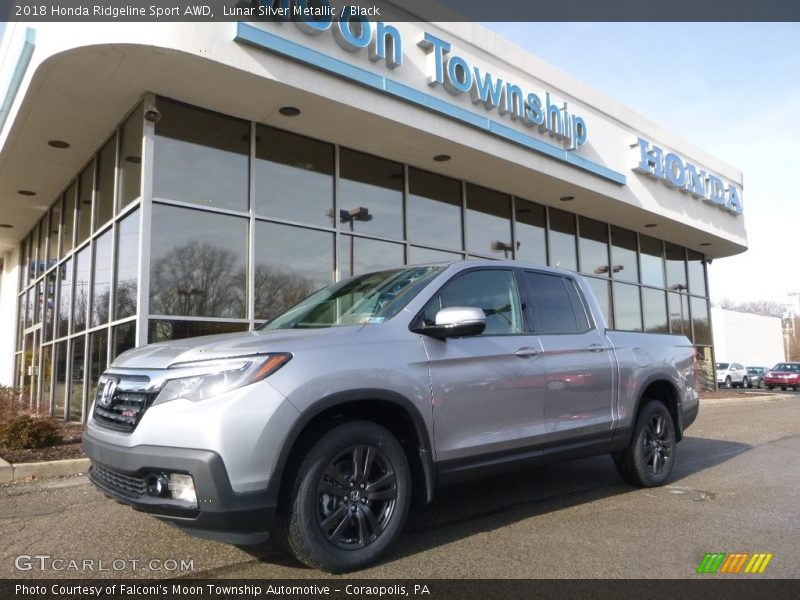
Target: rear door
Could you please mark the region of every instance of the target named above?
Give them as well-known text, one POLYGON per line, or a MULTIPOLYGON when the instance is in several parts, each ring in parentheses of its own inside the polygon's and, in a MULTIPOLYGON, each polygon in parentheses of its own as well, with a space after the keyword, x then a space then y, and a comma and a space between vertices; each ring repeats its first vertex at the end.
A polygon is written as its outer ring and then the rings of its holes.
POLYGON ((615 391, 616 382, 615 365, 612 349, 603 332, 596 327, 580 291, 571 277, 524 269, 522 276, 526 300, 526 317, 532 332, 537 335, 542 349, 540 360, 545 379, 543 408, 544 428, 543 443, 556 442, 567 439, 601 436, 611 432, 614 421, 615 391))

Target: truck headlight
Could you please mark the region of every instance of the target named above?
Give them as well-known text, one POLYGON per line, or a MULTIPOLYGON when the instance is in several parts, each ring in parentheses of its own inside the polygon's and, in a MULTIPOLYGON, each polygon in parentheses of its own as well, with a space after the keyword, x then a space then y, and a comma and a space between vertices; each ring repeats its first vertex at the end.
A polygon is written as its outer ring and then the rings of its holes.
POLYGON ((173 365, 169 369, 176 369, 176 377, 168 380, 164 385, 156 398, 154 405, 180 398, 198 401, 262 380, 276 371, 291 359, 291 354, 281 353, 274 353, 269 355, 250 356, 228 359, 203 361, 173 365), (181 372, 186 374, 180 377, 181 372))

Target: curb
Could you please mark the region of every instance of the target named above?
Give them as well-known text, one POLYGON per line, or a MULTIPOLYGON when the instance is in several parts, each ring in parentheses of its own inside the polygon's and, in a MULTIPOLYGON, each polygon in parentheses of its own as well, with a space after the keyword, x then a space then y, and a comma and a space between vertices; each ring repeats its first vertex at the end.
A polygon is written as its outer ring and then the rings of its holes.
POLYGON ((700 399, 700 405, 725 405, 766 402, 773 402, 783 400, 790 400, 794 396, 785 394, 770 394, 746 395, 741 395, 733 396, 722 398, 718 398, 700 399))
POLYGON ((82 458, 26 463, 21 463, 13 465, 0 458, 0 483, 7 483, 32 478, 43 478, 58 477, 86 473, 90 465, 90 458, 82 458))

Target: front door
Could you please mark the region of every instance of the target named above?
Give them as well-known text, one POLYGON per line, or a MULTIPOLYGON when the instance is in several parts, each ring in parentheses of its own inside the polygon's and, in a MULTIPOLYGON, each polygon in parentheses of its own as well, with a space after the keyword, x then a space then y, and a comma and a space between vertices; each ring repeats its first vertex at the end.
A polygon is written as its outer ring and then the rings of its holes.
POLYGON ((542 371, 538 360, 540 352, 537 339, 524 331, 522 305, 513 269, 499 268, 478 268, 456 274, 431 300, 423 312, 423 318, 431 324, 440 309, 452 307, 479 307, 486 314, 486 328, 482 335, 441 341, 427 336, 423 338, 430 365, 432 385, 435 447, 437 460, 468 464, 471 456, 501 453, 530 445, 542 432, 542 371))

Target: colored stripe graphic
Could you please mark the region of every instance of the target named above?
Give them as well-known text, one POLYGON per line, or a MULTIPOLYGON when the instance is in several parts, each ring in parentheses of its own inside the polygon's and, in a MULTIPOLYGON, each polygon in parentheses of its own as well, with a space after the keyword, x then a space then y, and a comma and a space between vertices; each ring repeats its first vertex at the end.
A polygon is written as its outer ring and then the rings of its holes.
POLYGON ((716 573, 726 555, 724 552, 718 552, 716 553, 707 553, 697 569, 696 573, 716 573))
POLYGON ((759 554, 754 554, 752 558, 745 569, 745 573, 763 573, 773 556, 773 553, 763 553, 759 554))
POLYGON ((738 573, 742 568, 749 557, 749 553, 730 553, 719 571, 721 573, 738 573))
POLYGON ((764 572, 767 566, 774 556, 772 553, 758 553, 752 554, 745 552, 733 553, 718 552, 714 553, 706 553, 699 565, 696 571, 697 573, 708 574, 720 573, 721 574, 738 574, 742 572, 749 574, 760 574, 764 572))

